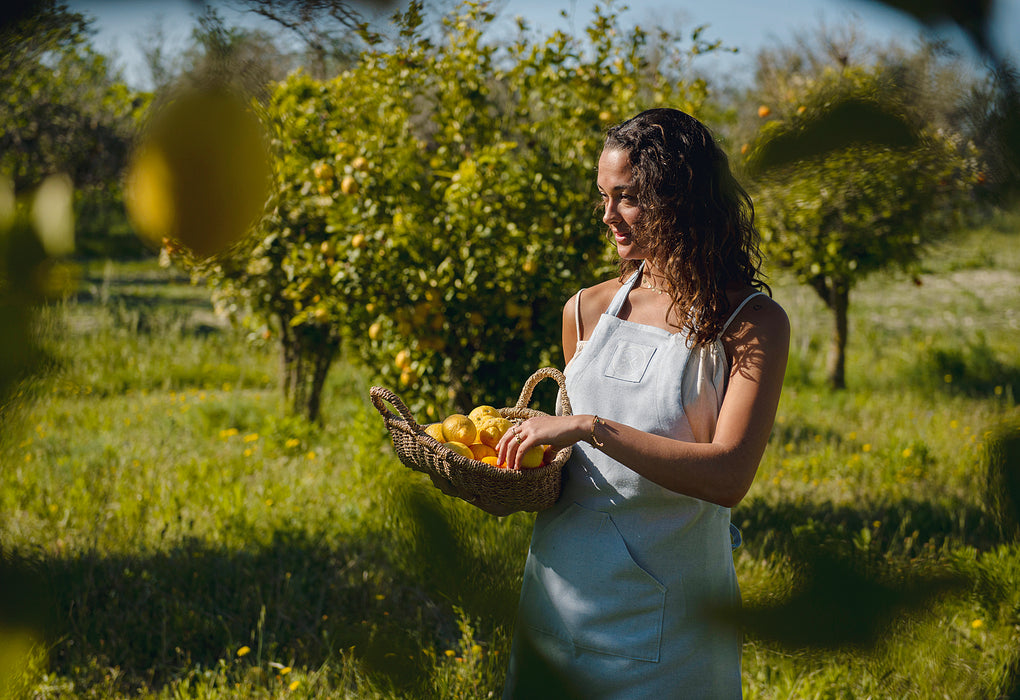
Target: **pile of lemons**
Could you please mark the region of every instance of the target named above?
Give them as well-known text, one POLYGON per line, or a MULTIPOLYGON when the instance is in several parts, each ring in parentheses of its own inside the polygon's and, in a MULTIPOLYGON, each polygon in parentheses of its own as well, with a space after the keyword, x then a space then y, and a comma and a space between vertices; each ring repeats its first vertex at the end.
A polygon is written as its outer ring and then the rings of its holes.
MULTIPOLYGON (((480 405, 471 410, 467 415, 457 413, 449 415, 441 422, 434 423, 425 427, 426 433, 453 451, 467 458, 482 462, 498 468, 507 466, 499 463, 496 447, 505 433, 513 427, 513 423, 499 413, 498 409, 487 405, 480 405)), ((554 452, 548 445, 535 445, 521 456, 521 467, 526 468, 537 468, 549 463, 555 458, 554 452)))

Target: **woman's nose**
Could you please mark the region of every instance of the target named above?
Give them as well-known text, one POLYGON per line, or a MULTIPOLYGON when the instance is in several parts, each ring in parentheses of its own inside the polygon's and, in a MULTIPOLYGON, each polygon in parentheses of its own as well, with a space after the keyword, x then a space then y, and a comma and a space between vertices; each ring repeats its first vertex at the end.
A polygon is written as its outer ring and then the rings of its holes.
POLYGON ((615 205, 611 199, 606 201, 606 202, 602 219, 605 224, 609 224, 613 221, 618 219, 618 212, 615 205))

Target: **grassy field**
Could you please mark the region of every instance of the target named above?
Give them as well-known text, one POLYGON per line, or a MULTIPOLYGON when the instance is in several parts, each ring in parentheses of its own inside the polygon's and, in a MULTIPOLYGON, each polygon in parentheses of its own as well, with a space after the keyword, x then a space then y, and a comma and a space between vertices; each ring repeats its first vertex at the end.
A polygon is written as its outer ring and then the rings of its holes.
MULTIPOLYGON (((329 378, 321 428, 283 417, 274 347, 253 345, 213 315, 207 293, 153 266, 94 265, 84 271, 79 295, 43 312, 45 345, 56 361, 3 412, 0 484, 0 695, 40 698, 498 698, 532 516, 494 518, 443 496, 395 460, 380 418, 368 400, 369 381, 354 361, 342 361, 329 378)), ((1004 217, 931 253, 919 278, 873 277, 852 294, 847 390, 833 394, 822 381, 830 318, 809 289, 778 279, 774 292, 794 321, 793 354, 775 431, 754 487, 733 515, 746 541, 734 554, 747 608, 743 682, 747 698, 987 698, 1020 696, 1020 548, 1001 529, 988 504, 988 451, 1001 425, 1019 420, 1015 393, 1020 390, 1020 216, 1004 217)))

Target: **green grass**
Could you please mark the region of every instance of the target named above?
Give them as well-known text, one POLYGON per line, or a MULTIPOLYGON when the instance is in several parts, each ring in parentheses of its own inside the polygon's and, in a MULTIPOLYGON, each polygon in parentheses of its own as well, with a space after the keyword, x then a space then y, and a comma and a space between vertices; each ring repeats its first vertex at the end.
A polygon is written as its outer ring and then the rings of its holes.
MULTIPOLYGON (((438 494, 423 476, 400 467, 368 396, 369 378, 353 361, 341 360, 327 383, 322 427, 287 418, 276 388, 277 358, 272 346, 256 345, 213 315, 207 292, 152 266, 134 264, 86 269, 77 296, 45 310, 40 318, 45 347, 55 360, 2 414, 0 490, 0 695, 42 698, 498 698, 532 518, 522 513, 500 520, 438 494)), ((1006 217, 932 252, 923 264, 919 287, 908 277, 874 277, 853 292, 846 391, 832 393, 823 382, 830 319, 811 291, 779 279, 774 292, 794 322, 793 356, 774 434, 751 493, 733 512, 746 542, 734 555, 749 617, 744 653, 744 685, 747 698, 985 698, 1019 692, 1020 550, 1003 532, 986 498, 989 443, 998 424, 1018 418, 1020 268, 1015 217, 1006 217)))

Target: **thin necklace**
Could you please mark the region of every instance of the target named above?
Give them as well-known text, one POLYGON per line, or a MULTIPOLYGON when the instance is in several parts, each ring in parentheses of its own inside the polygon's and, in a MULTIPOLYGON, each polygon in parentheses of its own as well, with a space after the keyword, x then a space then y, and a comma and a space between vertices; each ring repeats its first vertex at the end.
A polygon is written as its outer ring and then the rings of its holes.
POLYGON ((643 273, 641 278, 640 287, 654 291, 660 295, 667 291, 652 284, 645 279, 645 274, 643 273))

